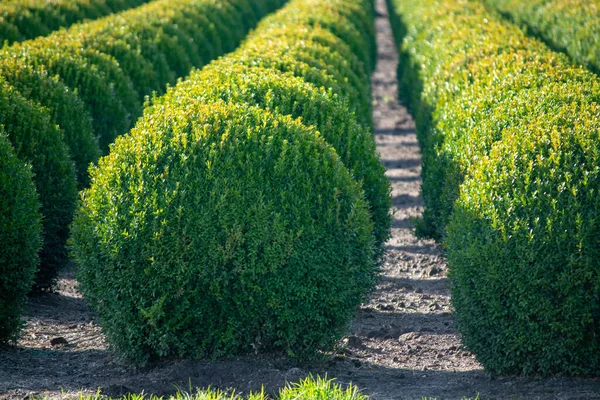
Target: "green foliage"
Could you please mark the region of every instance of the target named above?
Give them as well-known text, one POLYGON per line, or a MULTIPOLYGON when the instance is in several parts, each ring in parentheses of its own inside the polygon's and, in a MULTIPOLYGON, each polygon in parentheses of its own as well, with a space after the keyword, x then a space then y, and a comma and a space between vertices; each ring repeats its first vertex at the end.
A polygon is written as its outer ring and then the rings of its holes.
POLYGON ((310 400, 368 400, 368 396, 360 393, 356 386, 350 384, 345 388, 338 384, 332 379, 322 378, 318 375, 315 379, 311 374, 309 377, 287 386, 279 392, 279 400, 293 400, 297 399, 310 400))
POLYGON ((55 0, 51 1, 45 0, 4 0, 0 6, 0 42, 11 42, 32 39, 38 36, 45 36, 62 27, 66 27, 85 19, 94 19, 126 9, 138 6, 150 0, 55 0))
POLYGON ((115 57, 126 74, 130 77, 140 96, 140 100, 154 92, 162 93, 167 84, 174 84, 177 78, 187 75, 192 67, 201 67, 211 60, 236 47, 250 29, 254 27, 265 13, 273 10, 278 4, 264 0, 254 2, 256 7, 263 6, 258 11, 254 11, 247 0, 231 0, 226 2, 209 0, 186 1, 182 0, 165 0, 150 3, 142 7, 124 12, 117 16, 78 26, 72 30, 72 35, 77 37, 86 48, 91 48, 115 57))
MULTIPOLYGON (((314 377, 310 375, 306 378, 301 380, 297 383, 288 384, 279 391, 279 395, 275 399, 282 400, 368 400, 368 396, 363 394, 354 386, 351 383, 345 387, 335 382, 334 379, 321 378, 320 376, 314 377)), ((251 393, 246 397, 242 397, 231 391, 226 392, 209 388, 205 389, 198 388, 196 392, 192 392, 191 387, 189 392, 178 390, 175 394, 168 397, 157 397, 153 395, 148 397, 143 394, 129 394, 119 399, 122 400, 209 400, 270 400, 271 398, 265 393, 264 389, 259 392, 251 393)), ((101 395, 99 390, 97 394, 90 396, 79 395, 79 400, 110 400, 113 398, 108 398, 101 395)))
POLYGON ((261 21, 258 28, 235 54, 235 63, 251 66, 258 66, 290 73, 316 86, 330 88, 348 102, 352 107, 361 123, 371 126, 370 72, 373 64, 372 58, 363 50, 373 48, 373 19, 368 10, 372 10, 372 3, 368 1, 360 1, 351 5, 346 1, 328 2, 326 7, 314 1, 300 3, 296 2, 261 21))
POLYGON ((81 99, 59 81, 49 76, 46 71, 38 69, 17 59, 7 59, 0 61, 0 73, 10 85, 17 89, 24 97, 48 109, 51 114, 53 122, 59 125, 64 133, 64 138, 76 167, 77 179, 79 188, 86 187, 89 181, 87 169, 90 164, 96 162, 100 155, 98 140, 94 133, 91 117, 88 113, 81 99))
MULTIPOLYGON (((365 34, 355 26, 337 27, 344 40, 333 34, 334 16, 345 14, 338 24, 346 24, 367 13, 373 3, 365 1, 342 12, 345 2, 331 2, 336 6, 323 11, 324 29, 303 2, 297 1, 263 22, 239 51, 175 86, 164 98, 156 98, 134 130, 118 140, 108 156, 92 169, 92 186, 82 194, 82 204, 73 225, 72 253, 80 268, 81 289, 98 313, 110 342, 127 360, 143 364, 153 359, 187 357, 205 358, 259 351, 284 351, 295 357, 312 358, 338 341, 357 305, 374 285, 377 257, 372 218, 377 224, 378 246, 389 234, 389 187, 375 153, 369 126, 369 69, 354 51, 365 34), (358 100, 360 112, 360 124, 348 106, 358 100), (353 177, 357 177, 364 186, 371 203, 366 203, 361 186, 353 177), (320 136, 335 146, 340 156, 320 136), (289 26, 277 21, 288 18, 289 26), (274 69, 255 68, 264 64, 274 69)), ((251 8, 241 0, 229 3, 235 14, 216 1, 212 13, 221 16, 222 25, 241 27, 250 18, 278 2, 255 2, 251 8)), ((137 33, 152 30, 140 22, 140 32, 133 29, 124 36, 139 44, 147 41, 137 33)), ((180 7, 168 11, 185 26, 186 16, 180 7)), ((223 50, 232 47, 225 39, 217 43, 223 50)), ((235 32, 220 37, 236 41, 235 32)), ((77 37, 94 36, 93 30, 77 37)), ((194 37, 207 37, 200 30, 194 37)))
MULTIPOLYGON (((57 75, 62 83, 73 90, 77 90, 77 95, 82 99, 93 119, 93 127, 99 139, 100 148, 105 152, 114 138, 123 133, 130 127, 133 118, 141 112, 141 106, 137 99, 138 97, 129 80, 123 73, 114 59, 104 54, 89 49, 83 48, 79 42, 68 37, 66 32, 62 31, 52 35, 35 40, 16 44, 3 50, 2 58, 16 59, 21 68, 35 67, 38 71, 42 70, 51 76, 57 75)), ((22 86, 34 83, 34 80, 18 84, 22 86)))
POLYGON ((277 18, 273 18, 268 22, 274 26, 284 27, 291 24, 322 28, 327 29, 351 48, 353 53, 364 63, 366 70, 370 73, 375 66, 376 54, 375 31, 373 12, 369 2, 361 1, 351 3, 341 0, 332 1, 310 0, 300 5, 296 5, 294 10, 280 12, 277 18))
POLYGON ((9 70, 11 83, 30 95, 30 99, 50 108, 57 123, 64 128, 68 138, 86 137, 86 143, 78 146, 69 141, 78 169, 80 187, 87 183, 86 167, 97 158, 97 152, 90 151, 95 135, 104 154, 117 136, 127 131, 140 115, 145 97, 155 92, 162 93, 168 84, 174 84, 177 79, 188 74, 193 67, 200 67, 227 51, 233 50, 264 14, 281 5, 282 0, 230 0, 226 1, 208 0, 158 0, 130 10, 94 21, 86 22, 35 40, 13 45, 2 50, 0 57, 11 65, 0 68, 9 70), (30 79, 32 67, 35 74, 49 76, 76 93, 85 105, 86 111, 80 112, 66 105, 57 98, 50 99, 38 89, 36 80, 30 79), (94 135, 88 135, 89 115, 91 115, 94 135), (79 121, 74 121, 72 115, 81 115, 79 121), (73 134, 80 128, 83 133, 79 135, 73 134))
POLYGON ((402 17, 393 18, 397 38, 405 33, 400 51, 399 76, 400 94, 404 102, 408 104, 415 117, 417 128, 417 133, 423 154, 422 189, 425 207, 421 232, 440 240, 445 236, 445 229, 458 193, 459 186, 470 162, 472 153, 464 151, 460 144, 467 143, 480 144, 466 139, 462 135, 477 131, 463 128, 455 119, 458 114, 461 122, 470 123, 471 109, 464 97, 468 96, 471 83, 487 81, 495 75, 485 76, 502 64, 494 62, 490 68, 483 67, 492 56, 521 51, 536 51, 542 44, 526 40, 517 28, 492 21, 482 6, 476 3, 451 1, 445 4, 437 0, 436 5, 441 4, 438 8, 427 2, 409 11, 395 2, 391 5, 401 11, 402 17), (479 22, 485 19, 487 23, 477 25, 472 22, 473 18, 479 22), (413 15, 413 21, 407 21, 413 15))
POLYGON ((373 259, 372 221, 360 186, 317 132, 292 119, 249 106, 176 101, 158 106, 144 117, 133 131, 117 140, 110 153, 92 171, 92 186, 82 194, 82 204, 73 223, 73 256, 79 266, 79 277, 83 292, 101 318, 101 323, 111 344, 130 361, 144 363, 155 358, 205 358, 259 351, 285 351, 296 358, 315 357, 318 351, 330 349, 340 337, 363 297, 373 286, 376 268, 373 259))
MULTIPOLYGON (((453 267, 453 300, 466 344, 474 351, 485 366, 501 373, 521 372, 527 374, 600 375, 600 339, 598 335, 600 328, 600 201, 597 194, 600 189, 599 135, 600 131, 600 109, 598 105, 567 101, 547 108, 549 113, 528 118, 527 122, 505 129, 501 140, 473 171, 472 178, 465 182, 448 230, 449 261, 453 267)), ((564 85, 546 89, 550 91, 565 90, 564 85)))
POLYGON ((528 31, 543 40, 556 50, 563 51, 576 62, 581 64, 600 75, 600 44, 598 40, 600 33, 600 1, 596 0, 530 0, 526 1, 510 0, 485 0, 487 4, 520 25, 524 25, 528 31))
MULTIPOLYGON (((250 27, 255 25, 260 17, 280 5, 280 0, 260 0, 248 4, 247 0, 230 0, 226 2, 209 0, 165 0, 155 1, 138 8, 99 20, 75 25, 71 29, 2 49, 0 74, 26 98, 48 109, 52 117, 53 124, 59 124, 76 167, 78 187, 86 187, 89 181, 87 170, 89 165, 97 160, 101 151, 105 153, 116 137, 128 130, 141 113, 141 105, 145 96, 162 91, 180 77, 187 74, 193 66, 201 66, 237 45, 250 27)), ((123 1, 111 0, 109 3, 96 1, 105 8, 109 6, 116 10, 123 1)))
POLYGON ((246 103, 295 118, 301 118, 303 124, 315 127, 323 137, 336 151, 353 176, 362 183, 375 226, 374 232, 378 248, 383 252, 383 245, 389 236, 391 220, 389 211, 391 207, 390 186, 389 181, 385 175, 385 169, 379 160, 371 132, 358 123, 346 104, 330 90, 319 89, 301 79, 275 70, 236 64, 236 56, 235 54, 217 61, 200 71, 193 72, 187 80, 180 83, 164 97, 155 100, 155 107, 167 103, 183 103, 196 100, 205 102, 220 99, 228 103, 246 103))
POLYGON ((41 216, 39 212, 39 202, 32 180, 31 168, 16 157, 9 141, 3 133, 4 129, 0 125, 0 260, 0 345, 16 339, 21 323, 21 314, 25 306, 26 296, 32 285, 35 272, 39 263, 38 252, 41 246, 41 216))
POLYGON ((332 76, 339 83, 341 94, 350 99, 355 99, 360 102, 359 109, 364 112, 365 120, 370 120, 370 99, 369 72, 357 56, 342 40, 326 29, 298 24, 284 27, 265 27, 259 31, 254 33, 244 48, 247 54, 252 54, 252 45, 256 43, 262 46, 269 40, 277 39, 276 44, 270 44, 269 49, 276 54, 288 50, 287 56, 294 60, 301 61, 332 76), (293 47, 289 48, 291 43, 293 47))
POLYGON ((31 164, 35 182, 41 205, 44 245, 40 252, 41 264, 36 276, 36 286, 41 289, 49 288, 54 280, 58 271, 67 261, 66 241, 68 236, 68 226, 71 221, 77 196, 74 166, 70 159, 67 147, 63 140, 62 132, 51 123, 49 115, 42 109, 26 100, 13 88, 4 82, 0 83, 0 123, 11 142, 17 156, 23 161, 31 164))
POLYGON ((566 57, 552 52, 541 43, 527 37, 516 27, 497 20, 476 2, 448 1, 405 1, 393 1, 397 36, 404 35, 400 76, 411 106, 416 110, 419 136, 424 153, 423 192, 426 203, 426 224, 434 236, 445 238, 453 288, 453 303, 464 341, 488 370, 502 374, 583 375, 600 375, 600 260, 599 247, 600 203, 596 194, 599 189, 600 80, 592 73, 572 65, 566 57))

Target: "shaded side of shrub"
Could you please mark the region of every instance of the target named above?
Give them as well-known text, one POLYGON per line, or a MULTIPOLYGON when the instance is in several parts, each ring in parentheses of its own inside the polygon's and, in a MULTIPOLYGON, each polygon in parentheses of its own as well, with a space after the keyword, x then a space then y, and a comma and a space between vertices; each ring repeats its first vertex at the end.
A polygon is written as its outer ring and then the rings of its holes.
POLYGON ((573 65, 564 55, 552 52, 543 44, 528 37, 515 26, 497 19, 480 4, 473 2, 428 0, 424 1, 394 1, 396 36, 405 35, 401 47, 405 63, 400 69, 401 79, 417 115, 418 132, 424 155, 423 186, 429 232, 447 244, 454 307, 464 341, 487 370, 501 374, 598 375, 600 370, 598 327, 600 323, 600 259, 598 255, 599 205, 596 194, 599 188, 598 164, 600 80, 591 72, 573 65))
POLYGON ((4 133, 4 129, 0 125, 0 346, 16 339, 21 325, 21 315, 25 307, 27 294, 31 289, 35 272, 39 264, 38 252, 42 243, 40 206, 33 182, 31 168, 22 161, 17 158, 8 139, 4 133))
POLYGON ((45 110, 23 98, 15 89, 2 81, 0 88, 0 123, 11 142, 18 158, 24 162, 31 164, 35 184, 41 204, 44 243, 40 255, 41 262, 36 277, 36 288, 45 289, 50 287, 57 275, 58 270, 65 265, 68 259, 66 248, 66 243, 69 233, 68 227, 71 222, 77 195, 75 170, 61 131, 57 126, 52 124, 50 116, 45 110))

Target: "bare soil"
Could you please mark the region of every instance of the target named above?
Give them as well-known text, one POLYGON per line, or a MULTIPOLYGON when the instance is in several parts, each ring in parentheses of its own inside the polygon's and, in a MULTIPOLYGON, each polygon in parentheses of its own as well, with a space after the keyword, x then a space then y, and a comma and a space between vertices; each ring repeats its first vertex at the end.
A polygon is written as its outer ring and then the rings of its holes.
POLYGON ((413 122, 406 109, 397 102, 396 64, 397 55, 389 24, 384 0, 377 0, 377 25, 379 54, 378 67, 372 82, 377 145, 393 188, 394 211, 393 236, 389 241, 382 275, 377 290, 360 309, 338 351, 325 362, 315 365, 297 365, 288 360, 272 356, 253 356, 210 362, 188 361, 172 362, 136 370, 129 369, 119 363, 109 349, 102 333, 77 289, 74 270, 63 272, 54 293, 31 299, 25 318, 26 325, 21 338, 16 346, 0 352, 0 398, 21 399, 37 396, 56 398, 74 397, 79 393, 94 393, 101 387, 103 394, 116 396, 132 392, 142 392, 162 395, 172 393, 176 388, 203 387, 234 389, 239 393, 260 390, 262 384, 269 393, 274 393, 288 381, 294 382, 310 373, 327 375, 343 383, 352 382, 374 399, 420 399, 424 396, 452 399, 481 394, 484 399, 600 399, 600 379, 550 379, 494 377, 485 372, 472 354, 463 348, 453 317, 444 257, 435 243, 417 239, 413 234, 413 220, 422 212, 422 201, 419 193, 421 160, 413 122))

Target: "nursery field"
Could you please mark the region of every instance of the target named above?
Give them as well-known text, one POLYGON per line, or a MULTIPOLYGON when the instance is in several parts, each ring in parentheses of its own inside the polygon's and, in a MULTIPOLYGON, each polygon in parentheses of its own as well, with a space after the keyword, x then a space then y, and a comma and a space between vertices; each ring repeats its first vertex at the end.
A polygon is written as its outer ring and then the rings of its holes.
POLYGON ((600 399, 600 93, 598 27, 600 3, 573 0, 113 0, 7 0, 0 9, 0 165, 0 399, 120 398, 129 395, 208 399, 290 400, 443 399, 600 399))

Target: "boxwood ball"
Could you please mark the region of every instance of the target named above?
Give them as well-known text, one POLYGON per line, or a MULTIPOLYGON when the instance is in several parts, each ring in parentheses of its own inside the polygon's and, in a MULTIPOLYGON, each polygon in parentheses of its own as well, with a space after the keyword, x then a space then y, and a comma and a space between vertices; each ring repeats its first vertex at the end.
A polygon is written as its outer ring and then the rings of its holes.
POLYGON ((245 105, 207 104, 174 101, 148 112, 133 131, 117 140, 111 152, 91 172, 92 186, 82 194, 82 201, 73 224, 72 253, 78 265, 82 291, 98 313, 109 341, 126 359, 141 364, 157 358, 209 358, 258 351, 283 351, 295 357, 310 358, 334 346, 365 295, 373 286, 375 276, 373 227, 364 194, 332 148, 315 131, 288 117, 277 116, 261 109, 245 105))

